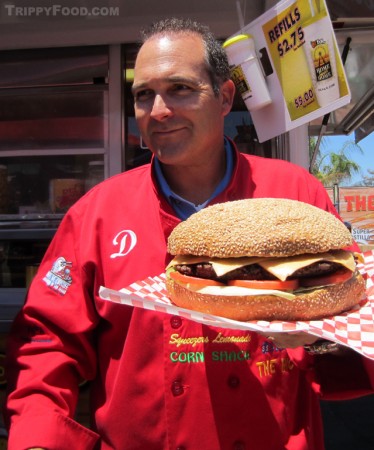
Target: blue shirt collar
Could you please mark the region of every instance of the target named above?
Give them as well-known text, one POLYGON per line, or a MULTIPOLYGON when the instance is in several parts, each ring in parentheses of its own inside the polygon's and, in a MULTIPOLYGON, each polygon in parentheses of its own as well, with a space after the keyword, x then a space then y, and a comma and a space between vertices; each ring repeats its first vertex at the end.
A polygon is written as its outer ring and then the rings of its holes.
POLYGON ((192 214, 205 207, 210 201, 221 193, 229 184, 233 171, 234 161, 233 150, 230 143, 226 137, 224 141, 226 156, 226 170, 224 176, 213 193, 204 203, 197 205, 184 199, 172 191, 165 178, 162 171, 161 164, 156 156, 154 159, 154 163, 156 179, 163 194, 175 211, 178 217, 183 220, 187 219, 192 214))

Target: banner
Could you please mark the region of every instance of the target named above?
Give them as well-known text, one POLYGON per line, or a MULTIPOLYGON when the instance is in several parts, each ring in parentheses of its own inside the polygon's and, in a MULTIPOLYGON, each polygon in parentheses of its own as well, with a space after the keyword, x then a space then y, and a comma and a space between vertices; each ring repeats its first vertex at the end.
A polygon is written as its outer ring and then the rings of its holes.
POLYGON ((251 34, 255 42, 256 51, 263 68, 272 103, 259 110, 250 112, 260 142, 265 141, 324 115, 350 102, 350 92, 329 14, 324 0, 283 0, 235 34, 251 34))

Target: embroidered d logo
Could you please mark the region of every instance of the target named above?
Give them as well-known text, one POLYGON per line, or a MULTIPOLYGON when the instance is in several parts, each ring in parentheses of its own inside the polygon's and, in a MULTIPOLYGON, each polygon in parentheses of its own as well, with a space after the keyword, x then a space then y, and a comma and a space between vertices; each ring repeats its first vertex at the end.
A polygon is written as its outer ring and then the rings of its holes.
POLYGON ((110 258, 115 259, 113 258, 119 257, 126 256, 135 246, 137 242, 137 237, 135 233, 131 230, 122 230, 117 234, 113 240, 113 244, 116 246, 119 246, 119 252, 110 254, 110 258))

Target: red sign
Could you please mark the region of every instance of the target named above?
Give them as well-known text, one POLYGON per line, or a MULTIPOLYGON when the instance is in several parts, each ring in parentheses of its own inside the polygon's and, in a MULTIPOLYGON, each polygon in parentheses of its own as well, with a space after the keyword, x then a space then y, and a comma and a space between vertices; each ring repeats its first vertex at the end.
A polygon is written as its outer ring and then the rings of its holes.
POLYGON ((374 248, 374 187, 340 187, 338 190, 338 199, 334 199, 333 188, 328 188, 327 190, 331 198, 334 203, 338 202, 336 205, 343 220, 349 222, 352 228, 352 234, 355 240, 360 246, 374 248))

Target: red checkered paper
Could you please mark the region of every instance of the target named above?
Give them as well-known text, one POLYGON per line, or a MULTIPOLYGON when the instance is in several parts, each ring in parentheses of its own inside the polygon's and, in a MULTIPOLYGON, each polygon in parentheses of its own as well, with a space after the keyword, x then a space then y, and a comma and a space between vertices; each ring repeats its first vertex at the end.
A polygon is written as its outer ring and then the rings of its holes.
POLYGON ((367 282, 366 298, 356 307, 351 310, 340 315, 321 320, 289 322, 275 321, 271 322, 265 321, 257 321, 241 322, 178 307, 171 303, 165 289, 165 274, 139 281, 119 291, 112 290, 105 287, 100 288, 99 294, 102 299, 117 303, 183 317, 204 324, 223 328, 258 331, 264 333, 285 332, 290 333, 303 331, 341 344, 353 349, 370 359, 374 359, 374 251, 364 252, 364 263, 357 266, 367 282))

